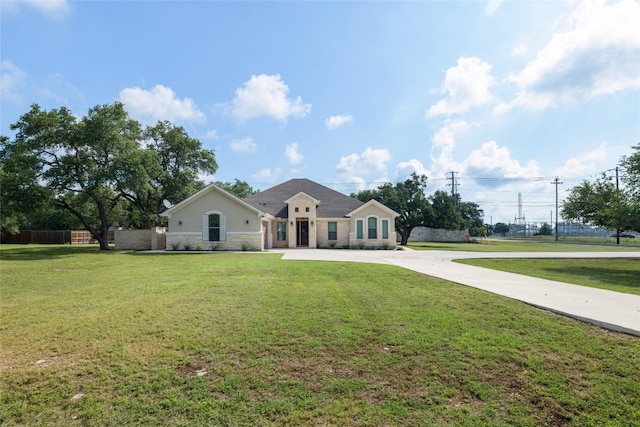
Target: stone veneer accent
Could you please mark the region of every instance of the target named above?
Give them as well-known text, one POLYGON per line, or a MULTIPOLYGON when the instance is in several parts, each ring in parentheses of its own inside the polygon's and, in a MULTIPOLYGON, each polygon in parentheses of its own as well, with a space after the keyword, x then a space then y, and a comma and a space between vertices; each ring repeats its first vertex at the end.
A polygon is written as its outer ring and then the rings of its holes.
POLYGON ((262 245, 262 233, 250 232, 252 233, 242 233, 226 232, 226 240, 222 241, 206 241, 202 239, 202 233, 195 232, 191 233, 169 233, 166 233, 166 245, 165 249, 170 251, 174 250, 172 244, 179 243, 180 245, 178 250, 184 250, 184 244, 191 245, 193 251, 199 245, 202 251, 217 250, 242 251, 240 250, 259 251, 263 250, 262 245))

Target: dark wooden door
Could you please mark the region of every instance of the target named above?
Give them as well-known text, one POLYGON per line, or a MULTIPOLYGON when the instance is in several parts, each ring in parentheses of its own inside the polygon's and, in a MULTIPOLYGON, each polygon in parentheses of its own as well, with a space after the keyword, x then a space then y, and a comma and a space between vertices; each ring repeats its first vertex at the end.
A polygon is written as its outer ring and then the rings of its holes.
POLYGON ((309 246, 309 224, 308 220, 297 220, 297 246, 309 246))

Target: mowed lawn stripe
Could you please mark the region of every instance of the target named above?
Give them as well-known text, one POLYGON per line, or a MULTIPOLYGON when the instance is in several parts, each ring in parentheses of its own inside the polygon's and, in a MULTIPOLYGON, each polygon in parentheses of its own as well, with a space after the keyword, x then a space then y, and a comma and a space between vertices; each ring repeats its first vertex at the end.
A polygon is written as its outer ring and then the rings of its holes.
POLYGON ((131 252, 101 253, 91 248, 2 246, 0 268, 2 280, 0 341, 2 366, 1 421, 7 425, 159 425, 419 425, 442 424, 477 425, 629 425, 640 421, 640 339, 613 333, 504 298, 391 266, 334 262, 283 262, 277 254, 218 253, 145 255, 131 252))

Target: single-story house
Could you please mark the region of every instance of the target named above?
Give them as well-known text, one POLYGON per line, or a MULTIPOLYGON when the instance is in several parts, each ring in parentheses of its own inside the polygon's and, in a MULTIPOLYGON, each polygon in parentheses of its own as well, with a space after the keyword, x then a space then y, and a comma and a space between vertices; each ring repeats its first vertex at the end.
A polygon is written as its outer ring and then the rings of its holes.
POLYGON ((382 204, 374 200, 365 203, 307 179, 293 179, 243 199, 238 197, 212 184, 160 214, 168 219, 167 250, 186 247, 206 249, 239 250, 263 250, 273 248, 314 248, 319 247, 396 248, 395 219, 399 214, 382 204))

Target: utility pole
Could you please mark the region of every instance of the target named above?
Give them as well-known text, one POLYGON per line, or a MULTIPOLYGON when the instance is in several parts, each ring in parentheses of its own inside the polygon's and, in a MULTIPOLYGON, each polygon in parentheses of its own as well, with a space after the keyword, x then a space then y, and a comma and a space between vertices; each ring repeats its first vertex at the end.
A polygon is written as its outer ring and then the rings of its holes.
MULTIPOLYGON (((616 175, 616 195, 618 195, 619 187, 619 169, 616 165, 615 171, 616 175)), ((620 231, 619 227, 616 227, 616 241, 617 245, 620 245, 620 231)))
POLYGON ((563 183, 563 181, 562 183, 556 175, 554 181, 551 181, 551 184, 555 184, 555 206, 556 214, 555 233, 555 240, 558 241, 558 185, 563 183))
POLYGON ((447 173, 452 175, 451 176, 450 178, 451 180, 451 194, 452 196, 456 196, 457 192, 457 188, 458 186, 457 182, 456 175, 458 172, 454 171, 451 171, 447 173))

